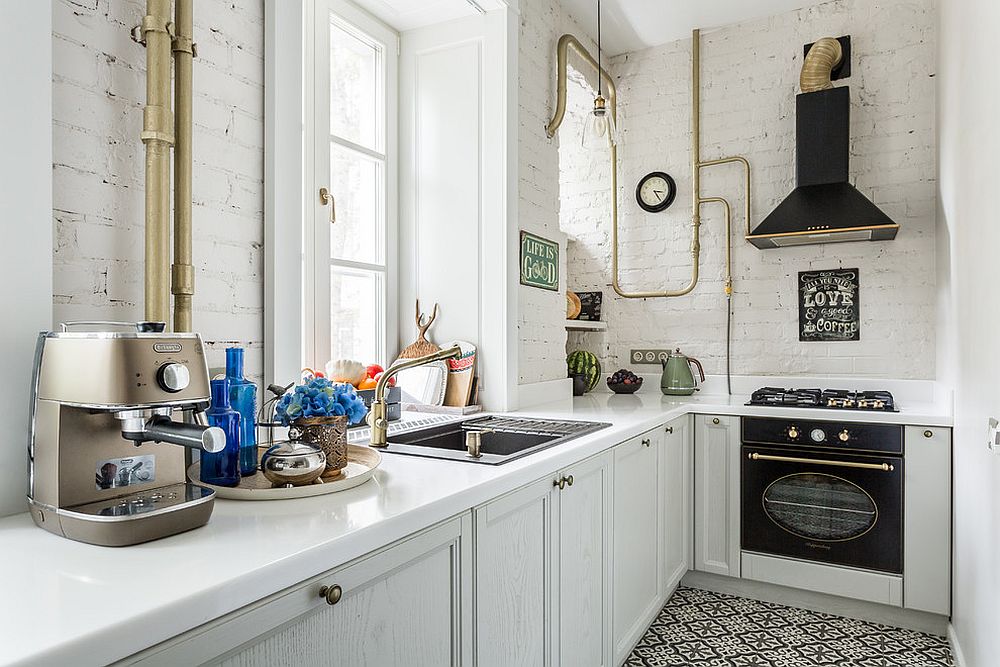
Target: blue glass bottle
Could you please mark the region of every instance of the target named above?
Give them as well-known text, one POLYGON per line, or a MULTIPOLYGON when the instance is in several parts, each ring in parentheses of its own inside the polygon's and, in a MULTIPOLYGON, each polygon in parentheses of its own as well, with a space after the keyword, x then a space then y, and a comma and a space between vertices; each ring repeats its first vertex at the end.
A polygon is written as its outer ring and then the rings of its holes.
POLYGON ((233 409, 240 414, 241 419, 240 438, 240 471, 242 476, 249 476, 255 474, 258 468, 258 457, 255 428, 256 408, 256 385, 244 378, 244 349, 237 347, 226 348, 226 376, 230 384, 230 403, 233 409))
POLYGON ((226 447, 217 453, 201 452, 200 478, 202 482, 218 486, 237 486, 241 479, 239 462, 240 444, 240 415, 230 407, 229 393, 230 388, 228 379, 211 380, 211 405, 206 414, 209 425, 221 428, 226 433, 226 447))

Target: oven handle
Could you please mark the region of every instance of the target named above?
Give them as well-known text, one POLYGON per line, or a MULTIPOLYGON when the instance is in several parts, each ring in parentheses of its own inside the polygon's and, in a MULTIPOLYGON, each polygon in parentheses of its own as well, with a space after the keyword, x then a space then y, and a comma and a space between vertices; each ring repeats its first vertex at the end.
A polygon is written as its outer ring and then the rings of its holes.
POLYGON ((838 461, 767 455, 754 452, 747 455, 749 459, 755 461, 759 460, 798 463, 808 463, 831 466, 864 469, 877 470, 885 472, 890 472, 894 470, 894 466, 887 463, 863 463, 843 461, 838 461))

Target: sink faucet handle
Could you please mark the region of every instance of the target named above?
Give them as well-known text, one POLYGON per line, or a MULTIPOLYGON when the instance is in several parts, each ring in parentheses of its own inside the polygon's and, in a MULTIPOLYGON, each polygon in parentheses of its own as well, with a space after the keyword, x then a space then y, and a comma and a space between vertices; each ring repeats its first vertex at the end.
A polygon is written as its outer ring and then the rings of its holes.
POLYGON ((481 440, 482 434, 478 431, 467 431, 465 435, 465 441, 468 455, 473 458, 479 458, 482 456, 481 449, 481 440))

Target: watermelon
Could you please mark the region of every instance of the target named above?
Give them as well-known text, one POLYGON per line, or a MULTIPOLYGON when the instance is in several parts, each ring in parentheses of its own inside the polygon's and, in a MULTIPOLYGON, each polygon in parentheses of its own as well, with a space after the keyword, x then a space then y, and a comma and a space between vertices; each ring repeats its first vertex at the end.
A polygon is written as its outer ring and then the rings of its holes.
POLYGON ((577 350, 568 355, 567 360, 568 375, 582 374, 585 376, 587 385, 586 392, 592 390, 598 383, 602 374, 601 367, 598 358, 592 353, 587 351, 577 350))

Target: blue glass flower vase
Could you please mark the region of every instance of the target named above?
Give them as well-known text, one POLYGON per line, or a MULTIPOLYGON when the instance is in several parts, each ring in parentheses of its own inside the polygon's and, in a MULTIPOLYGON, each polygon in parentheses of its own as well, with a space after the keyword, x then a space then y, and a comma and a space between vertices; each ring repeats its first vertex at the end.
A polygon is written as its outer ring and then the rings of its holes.
POLYGON ((240 416, 240 471, 242 476, 250 476, 257 472, 259 463, 256 436, 256 410, 257 386, 244 377, 244 349, 236 347, 226 348, 226 376, 230 385, 229 393, 231 406, 240 416))
POLYGON ((230 387, 228 379, 211 380, 211 405, 206 414, 209 425, 221 428, 226 434, 226 445, 221 451, 213 453, 202 451, 201 456, 200 478, 202 482, 218 486, 236 487, 241 481, 239 456, 240 452, 240 414, 231 408, 229 399, 230 387))

